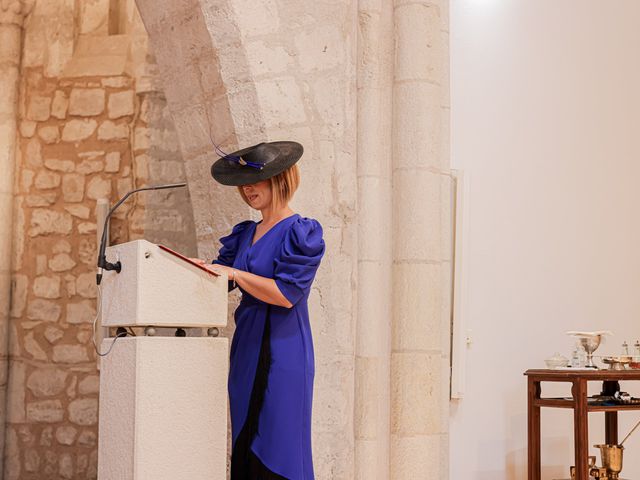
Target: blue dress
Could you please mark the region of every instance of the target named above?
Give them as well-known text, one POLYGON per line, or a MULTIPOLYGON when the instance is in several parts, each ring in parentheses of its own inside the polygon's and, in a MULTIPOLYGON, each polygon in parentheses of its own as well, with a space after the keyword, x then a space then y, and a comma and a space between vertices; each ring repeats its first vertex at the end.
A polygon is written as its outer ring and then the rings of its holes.
POLYGON ((292 308, 269 304, 252 296, 240 287, 242 299, 234 315, 236 327, 231 344, 228 386, 232 427, 232 478, 284 478, 290 480, 314 480, 311 441, 311 421, 314 374, 314 352, 307 301, 315 275, 325 251, 322 227, 317 220, 301 216, 297 213, 278 221, 251 246, 258 222, 248 220, 236 224, 229 235, 219 239, 222 245, 217 259, 213 262, 273 279, 283 295, 293 304, 292 308), (268 471, 258 477, 251 477, 246 470, 250 455, 256 457, 268 471))

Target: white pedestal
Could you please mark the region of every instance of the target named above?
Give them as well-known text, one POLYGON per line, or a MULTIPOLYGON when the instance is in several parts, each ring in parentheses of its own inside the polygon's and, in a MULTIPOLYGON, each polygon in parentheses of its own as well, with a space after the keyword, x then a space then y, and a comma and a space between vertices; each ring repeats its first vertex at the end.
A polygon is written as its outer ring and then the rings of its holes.
MULTIPOLYGON (((226 480, 227 418, 228 339, 215 337, 125 337, 118 339, 110 354, 102 359, 100 390, 98 480, 226 480)), ((105 352, 113 338, 106 338, 101 350, 105 352)))

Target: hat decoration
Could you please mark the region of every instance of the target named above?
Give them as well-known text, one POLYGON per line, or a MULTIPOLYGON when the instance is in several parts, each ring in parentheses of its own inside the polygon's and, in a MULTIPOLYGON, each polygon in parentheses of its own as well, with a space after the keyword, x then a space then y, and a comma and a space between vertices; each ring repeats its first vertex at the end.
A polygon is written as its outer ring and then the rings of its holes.
POLYGON ((284 141, 262 142, 252 146, 238 150, 229 154, 225 152, 214 142, 210 132, 209 137, 216 152, 220 157, 211 167, 211 175, 215 180, 224 185, 237 186, 254 183, 270 178, 284 171, 294 165, 302 157, 303 149, 302 144, 292 141, 284 141))

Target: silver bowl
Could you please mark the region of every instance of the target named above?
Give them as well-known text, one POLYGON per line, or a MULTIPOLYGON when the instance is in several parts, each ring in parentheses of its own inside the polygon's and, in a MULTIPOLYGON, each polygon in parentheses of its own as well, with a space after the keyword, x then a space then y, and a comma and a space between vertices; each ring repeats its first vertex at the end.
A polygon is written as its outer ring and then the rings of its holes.
POLYGON ((602 335, 594 335, 592 336, 579 336, 578 340, 585 350, 587 354, 587 364, 584 366, 587 368, 598 368, 593 362, 593 354, 597 349, 601 343, 602 335))

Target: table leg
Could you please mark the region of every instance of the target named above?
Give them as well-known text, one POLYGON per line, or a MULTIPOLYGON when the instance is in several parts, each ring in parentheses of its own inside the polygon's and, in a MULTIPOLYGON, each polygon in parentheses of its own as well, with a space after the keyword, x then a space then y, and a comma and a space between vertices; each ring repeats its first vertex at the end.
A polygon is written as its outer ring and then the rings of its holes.
POLYGON ((618 411, 612 411, 610 412, 605 412, 605 443, 611 445, 618 445, 618 411))
POLYGON ((587 382, 583 379, 577 379, 573 381, 572 389, 572 393, 574 401, 574 431, 575 453, 576 480, 589 480, 588 455, 588 423, 587 400, 587 382))
POLYGON ((539 399, 541 394, 540 381, 536 381, 529 377, 528 380, 528 480, 541 480, 541 464, 540 449, 541 443, 540 420, 540 407, 534 404, 536 399, 539 399))

